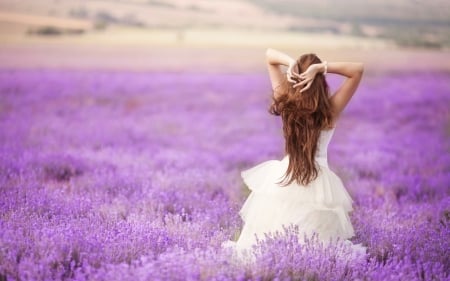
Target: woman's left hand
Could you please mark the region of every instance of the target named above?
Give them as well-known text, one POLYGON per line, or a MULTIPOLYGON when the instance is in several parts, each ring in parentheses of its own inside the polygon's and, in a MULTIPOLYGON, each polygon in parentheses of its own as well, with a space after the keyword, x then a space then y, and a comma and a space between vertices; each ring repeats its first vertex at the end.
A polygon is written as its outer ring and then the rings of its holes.
POLYGON ((319 69, 318 69, 316 64, 311 64, 306 71, 300 74, 295 73, 293 74, 301 80, 302 81, 298 83, 293 85, 293 88, 297 88, 296 87, 305 85, 307 85, 303 87, 300 92, 307 91, 305 90, 309 89, 319 69))
POLYGON ((291 60, 289 64, 286 72, 287 80, 290 82, 295 84, 297 82, 292 78, 296 77, 293 75, 298 74, 294 72, 293 69, 296 64, 296 62, 295 60, 291 60))

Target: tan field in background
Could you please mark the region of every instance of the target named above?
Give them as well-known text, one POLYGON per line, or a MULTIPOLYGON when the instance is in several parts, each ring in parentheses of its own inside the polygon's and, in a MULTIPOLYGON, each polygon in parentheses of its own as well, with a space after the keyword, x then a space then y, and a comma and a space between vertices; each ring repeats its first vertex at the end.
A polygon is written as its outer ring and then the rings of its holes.
MULTIPOLYGON (((0 10, 0 68, 6 69, 41 68, 153 71, 236 72, 244 72, 265 71, 264 62, 264 51, 268 46, 285 51, 294 57, 306 52, 313 52, 323 59, 330 61, 365 61, 367 71, 372 73, 398 71, 450 71, 450 50, 416 49, 401 48, 391 41, 374 37, 357 37, 343 34, 294 32, 273 28, 261 28, 261 26, 281 26, 289 23, 292 19, 288 17, 282 18, 266 14, 247 5, 242 4, 231 9, 221 11, 223 17, 229 17, 236 13, 237 8, 246 11, 247 19, 234 16, 235 21, 241 25, 257 24, 259 28, 242 28, 238 25, 216 26, 209 25, 185 28, 143 28, 119 25, 110 25, 103 29, 95 29, 92 21, 51 15, 27 14, 11 10, 0 10), (78 34, 67 34, 48 36, 28 34, 33 28, 46 25, 89 31, 78 34)), ((211 24, 218 20, 204 12, 203 20, 211 24)), ((175 24, 182 26, 184 18, 174 18, 175 24)), ((165 20, 171 15, 157 14, 165 20)), ((208 2, 203 1, 204 9, 208 8, 208 2)), ((155 18, 149 17, 149 22, 158 20, 155 18)), ((93 5, 100 5, 98 1, 92 1, 93 5)), ((175 1, 178 5, 182 5, 183 1, 175 1)))
POLYGON ((0 68, 52 68, 75 69, 140 70, 165 71, 234 72, 264 71, 264 52, 267 47, 279 48, 294 56, 307 52, 314 52, 327 61, 349 60, 366 62, 369 72, 424 70, 435 71, 450 71, 450 51, 443 51, 404 49, 396 47, 392 44, 378 40, 367 41, 330 35, 320 35, 280 32, 254 32, 234 30, 197 30, 185 31, 182 36, 176 32, 164 30, 147 32, 143 31, 131 31, 120 27, 96 34, 62 36, 64 38, 52 38, 18 35, 0 38, 0 68), (181 42, 179 36, 183 37, 181 42))

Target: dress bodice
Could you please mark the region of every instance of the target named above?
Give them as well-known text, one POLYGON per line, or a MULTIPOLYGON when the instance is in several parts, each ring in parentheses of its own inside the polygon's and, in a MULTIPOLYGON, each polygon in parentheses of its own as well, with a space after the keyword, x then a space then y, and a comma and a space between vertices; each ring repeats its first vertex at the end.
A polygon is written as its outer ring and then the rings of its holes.
MULTIPOLYGON (((328 167, 327 153, 328 147, 329 144, 334 132, 336 127, 326 130, 321 130, 319 137, 318 142, 317 150, 315 156, 315 161, 316 161, 318 165, 328 167)), ((289 158, 289 157, 290 156, 286 155, 285 156, 282 160, 283 164, 284 162, 287 169, 289 158)))
POLYGON ((320 136, 319 137, 317 149, 316 153, 315 158, 318 164, 322 166, 328 167, 327 154, 328 146, 332 137, 336 127, 334 127, 328 130, 321 130, 320 136))

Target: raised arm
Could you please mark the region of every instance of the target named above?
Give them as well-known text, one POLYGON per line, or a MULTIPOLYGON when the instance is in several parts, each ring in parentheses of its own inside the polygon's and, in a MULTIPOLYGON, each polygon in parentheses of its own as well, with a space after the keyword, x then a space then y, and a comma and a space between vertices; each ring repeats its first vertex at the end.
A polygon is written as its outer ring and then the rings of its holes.
POLYGON ((352 62, 331 62, 329 63, 324 62, 310 65, 306 71, 300 74, 295 74, 301 81, 293 86, 294 88, 305 85, 300 92, 307 90, 309 88, 317 73, 324 73, 327 68, 327 73, 336 73, 347 77, 339 88, 330 99, 334 110, 335 117, 338 117, 344 109, 352 97, 356 90, 362 77, 364 67, 362 63, 352 62))
MULTIPOLYGON (((266 50, 266 60, 272 87, 276 98, 276 89, 282 82, 286 78, 286 74, 284 74, 282 70, 282 66, 287 66, 290 72, 291 67, 295 62, 295 60, 286 54, 276 50, 270 48, 266 50)), ((289 77, 290 80, 290 76, 289 77)))
MULTIPOLYGON (((347 77, 338 89, 330 99, 334 109, 336 117, 342 112, 356 91, 363 75, 364 67, 363 63, 357 62, 328 62, 327 65, 327 73, 333 73, 338 74, 347 77)), ((319 71, 323 73, 325 70, 325 62, 318 64, 319 71)))

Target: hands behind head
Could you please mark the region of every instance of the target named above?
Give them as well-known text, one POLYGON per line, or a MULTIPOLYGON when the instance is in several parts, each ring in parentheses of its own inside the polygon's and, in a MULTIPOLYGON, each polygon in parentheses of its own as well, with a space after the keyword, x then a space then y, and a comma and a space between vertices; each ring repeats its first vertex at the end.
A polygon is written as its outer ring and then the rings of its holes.
POLYGON ((310 88, 310 87, 313 82, 318 70, 317 66, 315 64, 311 64, 308 68, 307 70, 300 74, 297 73, 293 71, 293 67, 295 66, 296 62, 294 61, 289 65, 286 73, 288 81, 294 84, 292 88, 296 88, 300 86, 304 86, 303 87, 299 92, 303 92, 310 88))

